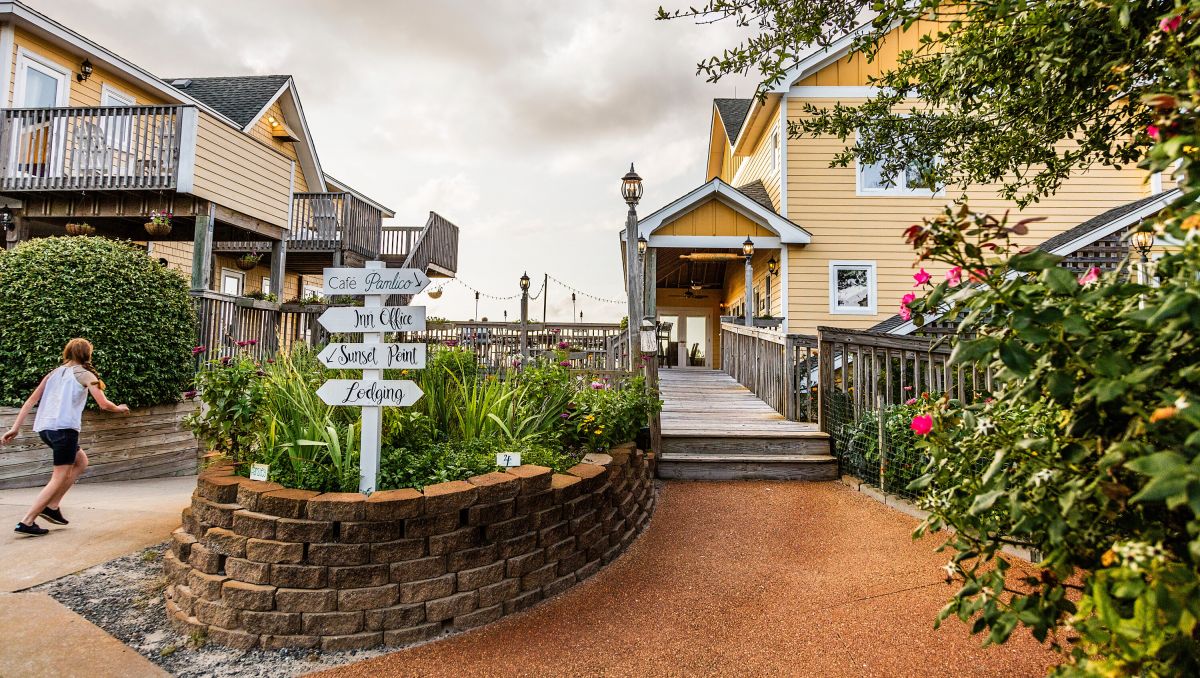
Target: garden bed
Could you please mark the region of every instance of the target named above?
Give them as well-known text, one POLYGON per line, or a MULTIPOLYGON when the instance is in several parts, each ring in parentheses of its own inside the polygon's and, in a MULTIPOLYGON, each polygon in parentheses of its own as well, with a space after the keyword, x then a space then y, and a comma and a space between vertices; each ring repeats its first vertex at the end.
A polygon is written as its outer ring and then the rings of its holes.
MULTIPOLYGON (((197 440, 183 421, 200 407, 197 402, 189 401, 134 409, 127 415, 117 415, 90 410, 84 412, 79 444, 88 453, 89 467, 79 482, 121 480, 186 475, 196 472, 199 453, 197 440)), ((0 489, 40 486, 49 479, 52 469, 51 453, 27 424, 15 440, 0 453, 0 489)), ((18 412, 18 408, 0 407, 0 428, 7 431, 18 412)))
POLYGON ((570 588, 619 556, 644 528, 653 509, 653 458, 628 442, 561 473, 534 464, 414 489, 385 490, 370 495, 290 489, 233 475, 227 466, 202 473, 190 508, 183 511, 183 527, 175 532, 163 566, 168 579, 165 608, 172 623, 181 633, 239 649, 317 648, 330 651, 406 645, 497 620, 570 588))

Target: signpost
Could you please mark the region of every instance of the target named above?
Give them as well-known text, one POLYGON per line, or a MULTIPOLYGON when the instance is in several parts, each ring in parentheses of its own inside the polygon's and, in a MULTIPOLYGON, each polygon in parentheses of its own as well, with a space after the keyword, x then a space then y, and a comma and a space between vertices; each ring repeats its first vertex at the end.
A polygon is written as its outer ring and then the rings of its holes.
POLYGON ((378 476, 383 406, 404 407, 414 404, 424 394, 414 382, 407 380, 383 380, 383 369, 394 367, 420 368, 425 365, 425 345, 384 343, 384 332, 420 331, 425 329, 425 307, 384 306, 385 297, 394 294, 414 295, 427 287, 430 281, 424 272, 414 269, 387 269, 382 261, 366 262, 365 268, 324 268, 324 290, 327 295, 360 295, 364 297, 364 307, 330 307, 318 319, 319 324, 332 333, 361 332, 364 340, 357 344, 330 344, 319 356, 325 365, 363 370, 362 380, 348 379, 329 380, 318 389, 317 395, 330 405, 363 407, 362 420, 360 468, 360 491, 369 494, 374 491, 378 476))

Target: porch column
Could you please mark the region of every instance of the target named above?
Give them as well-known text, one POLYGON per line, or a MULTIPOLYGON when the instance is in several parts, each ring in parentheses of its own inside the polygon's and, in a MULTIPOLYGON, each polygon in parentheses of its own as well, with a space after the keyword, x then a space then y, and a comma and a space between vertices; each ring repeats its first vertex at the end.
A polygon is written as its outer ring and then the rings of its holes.
POLYGON ((656 277, 656 250, 653 248, 648 248, 645 258, 643 279, 644 291, 644 308, 643 312, 644 316, 653 320, 657 318, 656 299, 656 288, 657 284, 656 277))
POLYGON ((744 324, 748 327, 753 327, 754 323, 753 292, 753 272, 752 257, 748 255, 745 259, 745 303, 745 313, 744 324))
POLYGON ((271 268, 270 283, 270 292, 276 295, 281 301, 284 297, 284 286, 287 242, 286 238, 272 242, 270 268, 271 268))
POLYGON ((213 265, 212 244, 214 225, 214 204, 209 202, 195 218, 191 290, 196 291, 207 290, 211 288, 213 265))

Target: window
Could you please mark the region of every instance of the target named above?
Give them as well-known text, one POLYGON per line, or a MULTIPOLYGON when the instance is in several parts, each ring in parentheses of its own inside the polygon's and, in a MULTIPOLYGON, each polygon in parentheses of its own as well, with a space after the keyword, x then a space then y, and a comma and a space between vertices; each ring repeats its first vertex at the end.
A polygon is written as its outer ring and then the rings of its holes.
POLYGON ((57 64, 22 48, 18 50, 16 65, 16 77, 14 101, 18 107, 33 108, 63 107, 68 105, 69 71, 57 64))
POLYGON ((922 184, 922 166, 916 162, 911 163, 901 176, 884 175, 883 170, 883 162, 866 165, 856 161, 856 194, 860 196, 931 196, 940 194, 940 191, 933 191, 922 184))
POLYGON ((245 278, 245 274, 241 272, 223 268, 221 270, 221 292, 228 295, 239 296, 243 294, 245 278))
POLYGON ((312 297, 324 298, 323 287, 307 285, 303 285, 302 292, 303 290, 303 297, 307 298, 312 297))
POLYGON ((779 132, 775 131, 771 138, 772 147, 771 166, 771 170, 777 170, 780 165, 780 155, 781 149, 779 132))
POLYGON ((830 281, 830 314, 851 314, 872 315, 876 314, 876 270, 874 261, 831 261, 829 265, 830 281))
POLYGON ((269 276, 263 276, 261 280, 261 291, 265 294, 271 294, 271 280, 269 276))

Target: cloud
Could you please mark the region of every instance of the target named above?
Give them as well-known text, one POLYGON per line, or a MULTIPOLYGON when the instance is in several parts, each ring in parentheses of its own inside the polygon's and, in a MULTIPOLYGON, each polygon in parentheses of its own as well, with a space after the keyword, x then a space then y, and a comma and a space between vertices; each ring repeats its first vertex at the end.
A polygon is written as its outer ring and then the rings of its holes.
MULTIPOLYGON (((149 0, 29 0, 38 9, 157 74, 168 76, 285 73, 294 75, 323 166, 328 172, 397 211, 397 223, 420 224, 433 209, 460 226, 460 276, 480 289, 509 294, 523 269, 535 277, 545 271, 601 297, 624 296, 616 233, 624 224, 625 207, 617 193, 618 180, 633 160, 646 181, 645 214, 702 183, 713 97, 750 93, 748 80, 711 85, 695 74, 695 63, 736 41, 740 30, 731 25, 698 26, 684 21, 654 22, 658 0, 613 0, 601 3, 533 3, 516 0, 408 2, 294 0, 285 4, 222 0, 183 4, 149 0)), ((439 315, 466 318, 475 311, 472 293, 452 285, 431 306, 439 315)), ((579 301, 587 320, 618 320, 625 312, 617 305, 579 301)), ((569 314, 569 291, 563 303, 551 289, 551 316, 569 314)))

